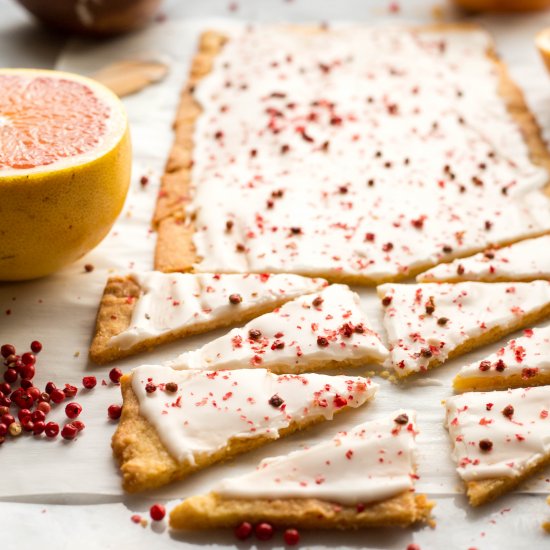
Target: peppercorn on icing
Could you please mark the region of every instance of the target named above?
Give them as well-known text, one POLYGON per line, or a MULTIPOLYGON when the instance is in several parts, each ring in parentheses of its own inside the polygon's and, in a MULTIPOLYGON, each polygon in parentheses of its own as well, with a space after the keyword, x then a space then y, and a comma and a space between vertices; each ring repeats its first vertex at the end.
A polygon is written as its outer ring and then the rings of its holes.
POLYGON ((454 388, 459 391, 485 389, 506 389, 510 387, 540 385, 550 383, 550 326, 526 329, 522 337, 512 339, 494 353, 481 360, 462 367, 453 382, 454 388))
POLYGON ((297 298, 271 313, 261 316, 194 351, 184 353, 174 360, 165 364, 173 368, 226 369, 253 367, 264 367, 276 372, 294 373, 336 366, 358 366, 373 362, 381 363, 388 358, 388 352, 373 329, 367 316, 361 307, 359 296, 344 285, 330 285, 320 292, 297 298))
POLYGON ((195 324, 213 323, 221 317, 241 316, 248 310, 254 311, 271 304, 275 307, 300 295, 317 291, 328 284, 322 279, 315 279, 289 274, 198 274, 166 273, 154 272, 136 273, 129 275, 140 287, 141 293, 136 300, 129 326, 123 331, 109 339, 108 345, 124 349, 144 340, 158 337, 172 331, 187 328, 195 324))
POLYGON ((250 440, 261 437, 277 440, 280 431, 292 423, 322 417, 329 421, 338 410, 359 407, 375 395, 378 385, 366 378, 343 376, 330 376, 317 374, 297 375, 275 375, 264 369, 221 371, 212 372, 195 370, 177 371, 160 366, 146 365, 132 370, 132 389, 139 403, 139 412, 155 429, 160 439, 173 458, 180 462, 194 464, 197 454, 211 454, 226 446, 231 439, 250 440))
POLYGON ((524 240, 502 248, 492 248, 468 258, 458 259, 446 264, 441 264, 417 276, 417 282, 461 281, 466 280, 491 281, 500 281, 504 280, 513 281, 546 280, 550 279, 550 234, 536 238, 524 240))
POLYGON ((528 283, 497 283, 465 282, 453 284, 443 283, 431 283, 415 285, 387 284, 379 286, 377 290, 385 308, 384 323, 388 336, 392 364, 398 376, 406 376, 413 373, 424 371, 443 362, 449 358, 499 338, 550 314, 550 281, 535 281, 528 283))
POLYGON ((363 423, 328 440, 311 447, 273 458, 268 458, 259 463, 255 471, 238 477, 223 479, 213 486, 212 491, 225 498, 270 499, 311 498, 349 505, 354 504, 366 504, 387 499, 403 492, 413 490, 413 480, 415 476, 415 436, 417 432, 414 411, 399 410, 385 418, 363 423))
POLYGON ((492 243, 506 243, 550 230, 550 203, 539 190, 548 181, 548 173, 530 160, 528 147, 500 92, 503 71, 489 52, 491 44, 487 34, 478 30, 450 30, 443 32, 349 27, 313 32, 288 28, 254 27, 227 33, 227 42, 213 61, 212 70, 194 86, 194 97, 202 111, 196 122, 193 141, 190 201, 186 213, 193 226, 192 243, 198 259, 193 268, 198 271, 253 272, 294 272, 362 282, 383 281, 412 274, 444 260, 482 250, 492 243))
POLYGON ((459 475, 466 481, 477 481, 487 479, 516 477, 528 472, 530 468, 550 454, 550 387, 545 386, 534 388, 521 388, 502 391, 466 393, 446 399, 446 424, 453 447, 452 455, 456 462, 459 475))

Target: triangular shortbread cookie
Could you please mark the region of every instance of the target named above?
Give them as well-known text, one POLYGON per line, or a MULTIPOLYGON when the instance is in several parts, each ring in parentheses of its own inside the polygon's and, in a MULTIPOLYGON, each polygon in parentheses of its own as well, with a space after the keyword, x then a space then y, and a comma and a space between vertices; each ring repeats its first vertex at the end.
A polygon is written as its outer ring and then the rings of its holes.
POLYGON ((134 369, 131 375, 122 377, 123 413, 112 443, 114 454, 120 461, 124 487, 129 493, 160 486, 177 479, 182 479, 192 472, 224 460, 321 421, 331 419, 337 411, 361 406, 376 393, 377 385, 364 377, 334 376, 314 374, 277 376, 264 369, 224 371, 175 370, 160 366, 145 365, 134 369))
POLYGON ((335 367, 358 366, 373 362, 381 363, 387 358, 388 352, 372 329, 369 319, 361 308, 359 296, 344 285, 330 285, 319 293, 298 298, 275 311, 261 316, 194 351, 185 353, 166 365, 176 368, 194 368, 214 370, 253 367, 263 367, 277 373, 297 373, 335 367))
POLYGON ((254 524, 265 521, 277 526, 324 529, 332 528, 343 529, 395 525, 404 526, 428 520, 433 504, 423 495, 414 495, 415 459, 414 454, 416 428, 413 411, 399 410, 384 419, 366 422, 317 445, 285 455, 263 460, 253 472, 239 477, 224 479, 217 483, 210 494, 188 498, 175 508, 170 515, 170 525, 177 529, 206 529, 222 527, 233 527, 244 521, 254 524))
POLYGON ((481 281, 491 282, 502 281, 519 281, 550 280, 550 235, 526 240, 498 249, 490 249, 470 257, 455 260, 451 263, 441 264, 417 276, 417 282, 438 282, 481 281))
POLYGON ((454 388, 458 391, 492 390, 544 385, 550 383, 550 326, 540 328, 526 329, 523 337, 511 340, 496 352, 481 360, 463 367, 453 381, 454 388))
POLYGON ((244 322, 273 309, 298 296, 316 291, 327 285, 326 281, 289 274, 270 275, 263 274, 194 274, 148 272, 110 278, 106 286, 98 314, 95 336, 90 351, 90 356, 95 362, 102 363, 143 351, 164 343, 231 324, 244 322))
POLYGON ((457 463, 457 471, 466 484, 468 498, 473 506, 485 503, 516 487, 520 482, 550 462, 550 386, 523 388, 505 391, 466 393, 446 400, 446 423, 453 446, 453 456, 457 463))
POLYGON ((493 341, 520 328, 530 325, 550 314, 550 281, 536 281, 529 283, 488 283, 474 282, 408 285, 388 284, 379 286, 377 290, 385 309, 384 324, 387 331, 393 365, 398 376, 405 376, 434 367, 452 357, 493 341))

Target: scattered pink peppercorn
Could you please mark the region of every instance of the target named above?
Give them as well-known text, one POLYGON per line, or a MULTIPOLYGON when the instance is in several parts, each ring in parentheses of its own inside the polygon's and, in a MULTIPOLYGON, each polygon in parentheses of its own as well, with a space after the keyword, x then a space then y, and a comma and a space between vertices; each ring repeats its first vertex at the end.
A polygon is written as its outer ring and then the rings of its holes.
POLYGON ((45 433, 48 438, 56 438, 59 433, 59 425, 55 422, 48 422, 45 427, 45 433))
POLYGON ((0 423, 0 437, 3 437, 7 435, 8 431, 8 427, 6 424, 0 423))
POLYGON ((32 386, 27 389, 27 393, 33 400, 34 401, 39 401, 42 394, 41 395, 40 389, 34 386, 32 386))
POLYGON ((75 419, 72 423, 72 424, 78 431, 79 432, 83 431, 85 429, 85 425, 82 421, 76 420, 75 419))
POLYGON ((155 521, 160 521, 165 518, 166 511, 164 506, 160 504, 155 504, 151 506, 150 511, 150 517, 155 521))
POLYGON ((19 373, 22 379, 31 380, 34 378, 35 374, 35 369, 34 364, 25 364, 19 369, 19 373))
POLYGON ((67 404, 65 408, 65 412, 68 418, 73 419, 77 418, 79 416, 82 411, 82 406, 76 402, 72 402, 67 404))
POLYGON ((38 422, 34 422, 34 424, 33 431, 34 435, 38 435, 42 434, 45 430, 46 425, 44 421, 36 421, 38 422))
POLYGON ((18 375, 17 371, 13 368, 8 368, 4 373, 3 377, 4 377, 5 382, 9 383, 13 383, 17 380, 18 376, 18 375))
POLYGON ((273 536, 274 530, 272 525, 266 522, 263 522, 256 525, 255 530, 255 535, 259 540, 264 541, 270 540, 273 536))
POLYGON ((35 355, 29 352, 25 352, 21 357, 21 360, 24 365, 33 365, 36 363, 36 359, 35 355))
POLYGON ((64 392, 62 390, 55 388, 50 394, 51 399, 55 404, 59 404, 60 403, 64 400, 66 396, 64 392))
POLYGON ((4 425, 8 426, 15 422, 15 418, 10 414, 4 414, 0 419, 0 423, 4 424, 4 425))
POLYGON ((108 415, 110 419, 115 420, 119 419, 121 415, 122 409, 121 405, 113 404, 108 407, 108 415))
POLYGON ((37 408, 31 415, 31 419, 36 423, 37 422, 44 421, 46 417, 46 414, 41 410, 37 408))
POLYGON ((46 415, 51 411, 51 406, 48 402, 42 401, 40 402, 39 402, 36 408, 37 411, 41 411, 42 412, 46 415))
POLYGON ((120 380, 120 379, 123 375, 122 371, 118 368, 114 367, 109 373, 109 377, 112 382, 116 384, 118 384, 120 380))
POLYGON ((290 528, 286 530, 285 531, 283 536, 285 544, 289 546, 293 546, 298 544, 300 540, 300 536, 299 531, 293 528, 290 528))
POLYGON ((236 538, 240 540, 244 540, 248 539, 251 535, 253 531, 253 527, 251 523, 244 521, 234 529, 234 534, 236 538))
POLYGON ((1 345, 0 352, 2 356, 2 357, 7 358, 12 355, 15 355, 16 351, 15 347, 14 346, 9 344, 1 345))
POLYGON ((157 388, 156 384, 150 382, 146 384, 145 389, 147 393, 153 393, 155 392, 157 388))
POLYGON ((32 342, 31 343, 30 347, 32 351, 33 352, 36 354, 40 353, 43 347, 41 342, 36 340, 32 342))
POLYGON ((65 425, 61 431, 61 436, 66 440, 73 440, 76 436, 78 432, 78 429, 71 423, 69 423, 65 425))
POLYGON ((20 422, 24 422, 26 419, 30 419, 31 417, 31 411, 28 409, 20 409, 17 415, 20 422))
POLYGON ((0 393, 1 393, 5 395, 9 395, 11 392, 11 387, 9 383, 5 382, 1 383, 0 384, 0 393))
POLYGON ((53 382, 49 381, 46 385, 45 388, 45 392, 49 394, 51 394, 53 390, 57 387, 53 382))
POLYGON ((97 384, 97 380, 95 376, 87 376, 82 379, 82 383, 85 389, 90 389, 94 388, 97 384))
POLYGON ((78 388, 74 386, 69 384, 65 384, 65 389, 64 387, 63 391, 66 397, 70 398, 75 396, 78 392, 78 388))

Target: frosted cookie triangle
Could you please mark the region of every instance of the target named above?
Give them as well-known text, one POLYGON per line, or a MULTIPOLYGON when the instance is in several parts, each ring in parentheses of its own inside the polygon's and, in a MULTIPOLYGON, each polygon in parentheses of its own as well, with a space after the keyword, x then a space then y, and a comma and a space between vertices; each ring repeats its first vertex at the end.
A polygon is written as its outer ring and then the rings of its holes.
POLYGON ((175 370, 160 366, 145 365, 134 369, 131 375, 122 377, 123 410, 120 422, 112 441, 113 450, 120 463, 124 489, 133 492, 161 486, 210 465, 227 459, 324 420, 331 420, 336 413, 346 409, 359 407, 374 396, 378 386, 367 378, 313 374, 301 375, 275 375, 264 369, 223 371, 175 370))
POLYGON ((550 326, 537 328, 526 329, 522 337, 512 339, 494 353, 480 360, 463 367, 453 381, 454 390, 461 391, 492 390, 544 385, 550 383, 550 326))
POLYGON ((102 363, 150 349, 164 343, 231 324, 244 322, 273 309, 298 296, 316 291, 327 285, 325 280, 289 274, 200 274, 162 273, 154 271, 110 278, 105 288, 98 315, 95 334, 90 351, 90 356, 95 362, 102 363))
POLYGON ((177 529, 207 529, 236 526, 245 521, 256 524, 265 520, 275 526, 324 529, 350 529, 391 525, 404 526, 427 521, 433 504, 427 501, 426 496, 414 494, 415 460, 415 435, 417 430, 413 411, 400 410, 382 419, 363 423, 326 441, 289 454, 263 460, 253 472, 238 477, 223 479, 214 486, 211 493, 186 499, 170 513, 170 526, 177 529))
POLYGON ((448 359, 495 340, 518 329, 529 325, 550 314, 550 281, 535 281, 528 283, 497 283, 465 282, 453 284, 439 284, 433 283, 413 285, 389 284, 378 286, 377 291, 385 309, 384 323, 388 336, 392 363, 397 375, 401 377, 427 370, 442 363, 448 359))
POLYGON ((417 276, 417 282, 446 282, 469 281, 484 281, 488 282, 501 281, 519 281, 550 280, 550 234, 536 238, 524 240, 502 248, 492 248, 470 257, 455 260, 449 263, 439 265, 417 276))
POLYGON ((466 393, 446 400, 446 424, 453 447, 453 456, 457 464, 457 471, 466 484, 468 499, 473 506, 483 504, 514 488, 522 481, 550 462, 550 386, 533 388, 522 388, 504 391, 466 393))
POLYGON ((185 353, 167 364, 174 368, 225 369, 261 367, 280 373, 297 373, 337 367, 361 366, 371 362, 382 363, 388 356, 388 352, 373 329, 367 316, 361 307, 359 296, 344 285, 331 285, 317 293, 300 297, 286 304, 279 309, 252 320, 242 328, 237 328, 197 350, 185 353))

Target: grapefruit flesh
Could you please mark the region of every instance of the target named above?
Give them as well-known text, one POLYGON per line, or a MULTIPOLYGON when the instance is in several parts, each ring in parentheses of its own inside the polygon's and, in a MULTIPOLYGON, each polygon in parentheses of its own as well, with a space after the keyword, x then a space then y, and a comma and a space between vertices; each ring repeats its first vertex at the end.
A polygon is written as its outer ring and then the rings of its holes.
POLYGON ((28 69, 0 69, 0 280, 18 280, 43 276, 82 256, 100 242, 108 232, 122 208, 130 179, 131 152, 127 120, 122 105, 115 95, 97 82, 69 73, 28 69))

